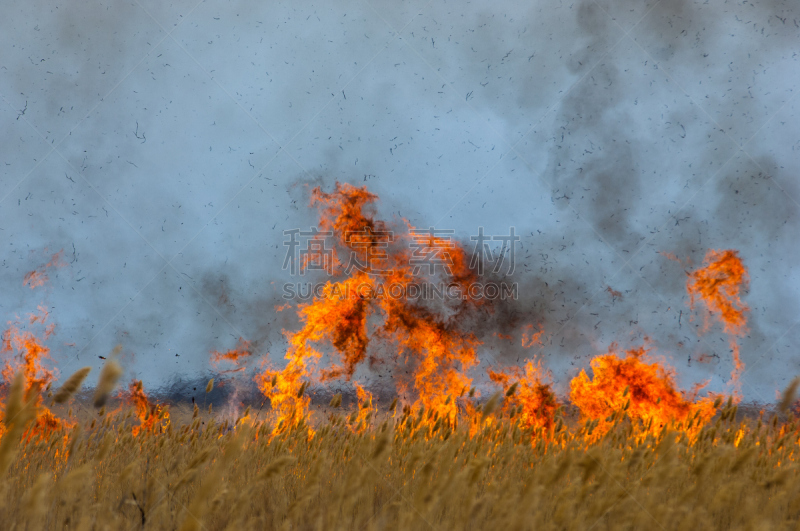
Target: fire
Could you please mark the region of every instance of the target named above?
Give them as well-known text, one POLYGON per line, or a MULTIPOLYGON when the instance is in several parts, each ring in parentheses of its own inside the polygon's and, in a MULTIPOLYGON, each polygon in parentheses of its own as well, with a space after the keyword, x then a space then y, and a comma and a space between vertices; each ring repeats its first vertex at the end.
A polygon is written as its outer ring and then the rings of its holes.
MULTIPOLYGON (((456 399, 472 382, 464 372, 478 363, 475 347, 481 343, 472 334, 458 330, 437 310, 385 292, 387 284, 405 293, 420 277, 421 266, 411 267, 420 254, 437 254, 442 270, 440 274, 449 284, 464 288, 475 276, 469 268, 466 252, 458 245, 433 233, 422 235, 406 221, 404 230, 395 235, 384 221, 374 219, 374 204, 378 197, 362 188, 337 183, 335 191, 329 194, 316 187, 312 192, 311 205, 320 208, 320 232, 332 234, 337 245, 327 255, 318 244, 303 257, 303 268, 324 266, 330 273, 343 278, 325 283, 322 295, 310 303, 298 305, 298 315, 303 325, 299 331, 286 334, 289 344, 286 356, 288 363, 283 371, 267 370, 256 379, 277 412, 280 428, 296 425, 307 415, 309 400, 303 393, 310 380, 328 381, 343 378, 349 381, 359 366, 369 359, 372 364, 378 359, 367 354, 370 342, 376 339, 395 345, 399 350, 396 361, 408 366, 413 375, 408 381, 399 381, 398 385, 402 390, 410 389, 417 397, 413 407, 421 407, 454 424, 458 410, 456 399), (324 354, 315 345, 324 342, 334 348, 331 367, 320 370, 315 367, 324 354), (399 244, 410 242, 416 250, 412 253, 399 244), (345 253, 350 257, 346 262, 342 259, 345 253)), ((436 275, 429 266, 428 277, 436 275)))
POLYGON ((373 395, 356 382, 355 386, 357 397, 357 409, 351 415, 349 421, 352 430, 357 433, 363 433, 368 427, 370 419, 377 413, 377 409, 373 404, 373 395))
POLYGON ((457 398, 461 397, 464 391, 470 388, 473 380, 464 373, 470 368, 478 364, 476 349, 479 341, 470 335, 446 329, 443 324, 417 318, 403 324, 408 328, 401 328, 398 324, 393 324, 397 340, 403 350, 414 357, 415 363, 413 381, 414 389, 419 396, 412 409, 423 408, 438 418, 441 418, 451 426, 455 425, 458 411, 457 398))
MULTIPOLYGON (((7 356, 2 374, 5 381, 9 383, 17 372, 23 372, 25 401, 33 401, 36 414, 35 422, 28 432, 28 436, 38 436, 47 437, 54 431, 71 425, 55 416, 43 403, 42 391, 49 388, 54 379, 54 373, 43 365, 43 361, 49 358, 50 350, 44 343, 31 332, 21 330, 18 323, 9 323, 9 328, 3 333, 0 354, 7 356)), ((30 319, 31 324, 38 323, 44 324, 47 318, 47 312, 33 314, 30 319)), ((52 332, 52 328, 48 326, 45 332, 45 338, 52 332)))
MULTIPOLYGON (((385 285, 398 286, 401 294, 419 280, 443 280, 450 286, 464 287, 477 278, 461 245, 431 231, 418 231, 406 221, 396 234, 386 222, 374 218, 377 196, 362 188, 337 183, 334 193, 313 189, 310 203, 319 209, 319 229, 301 262, 305 269, 324 269, 334 277, 310 303, 297 305, 302 327, 296 332, 284 332, 289 342, 284 370, 268 369, 256 377, 262 392, 269 398, 278 418, 278 431, 302 424, 308 415, 310 399, 305 393, 308 385, 339 379, 350 381, 362 364, 395 363, 397 391, 406 398, 407 411, 425 411, 428 422, 443 422, 455 427, 460 410, 473 411, 464 395, 473 383, 468 371, 478 364, 477 348, 482 344, 473 333, 459 329, 457 316, 468 309, 484 303, 467 296, 460 303, 435 305, 419 303, 406 296, 387 296, 385 285), (435 249, 443 267, 438 271, 413 260, 435 249), (374 352, 396 351, 395 359, 382 359, 374 352), (334 249, 324 249, 323 236, 333 236, 334 249), (323 359, 331 360, 322 369, 318 366, 323 359)), ((612 353, 593 359, 594 381, 583 372, 571 382, 571 398, 585 417, 605 422, 593 432, 599 435, 611 427, 606 418, 619 411, 651 430, 671 421, 702 424, 715 412, 710 401, 684 397, 674 386, 671 372, 654 362, 645 362, 645 349, 637 349, 622 360, 612 353)), ((688 287, 693 307, 698 297, 723 317, 728 332, 740 332, 744 327, 743 308, 738 298, 739 288, 746 279, 746 272, 734 251, 709 251, 706 267, 691 274, 688 287)), ((504 412, 520 416, 521 424, 534 429, 552 428, 558 404, 540 366, 529 363, 523 369, 518 367, 490 373, 490 377, 509 391, 513 379, 517 385, 504 402, 504 412)), ((543 326, 540 322, 537 332, 531 323, 522 329, 522 347, 542 344, 543 326)), ((613 299, 622 299, 622 293, 606 287, 613 299)))
POLYGON ((284 369, 279 371, 268 369, 256 376, 256 380, 262 393, 270 400, 271 406, 278 416, 278 423, 274 431, 275 434, 287 431, 304 423, 307 416, 310 399, 305 394, 307 383, 303 380, 310 375, 309 361, 315 359, 315 350, 305 347, 300 340, 290 337, 290 347, 287 352, 286 357, 288 364, 284 369))
POLYGON ((63 250, 52 255, 52 256, 49 262, 26 274, 23 280, 23 285, 27 285, 32 289, 43 286, 47 283, 49 279, 46 272, 48 268, 59 267, 66 265, 62 258, 63 250))
MULTIPOLYGON (((418 230, 405 220, 392 224, 375 218, 377 196, 366 189, 338 183, 332 194, 315 187, 309 204, 319 210, 319 230, 308 250, 301 255, 302 268, 324 270, 331 275, 319 296, 295 307, 302 327, 294 332, 284 331, 288 344, 284 369, 264 367, 255 379, 262 393, 268 398, 277 422, 272 435, 310 425, 309 386, 339 380, 352 381, 361 366, 387 363, 395 368, 395 384, 408 415, 415 413, 428 428, 435 423, 455 428, 460 414, 479 411, 471 404, 474 390, 469 372, 479 364, 477 350, 482 342, 470 331, 461 329, 458 317, 471 309, 482 308, 486 301, 467 297, 452 301, 419 301, 405 294, 421 282, 442 281, 446 286, 460 288, 462 294, 477 277, 462 246, 432 230, 418 230), (324 236, 333 236, 334 246, 326 250, 324 236)), ((675 388, 672 370, 647 359, 645 348, 629 350, 626 357, 617 356, 613 349, 591 361, 593 379, 583 371, 570 382, 570 398, 585 419, 596 421, 594 436, 603 435, 622 414, 636 423, 641 433, 653 431, 671 422, 683 423, 688 429, 702 425, 717 411, 710 398, 696 399, 697 390, 688 396, 675 388)), ((740 290, 747 285, 747 272, 735 251, 710 251, 703 268, 690 273, 687 285, 692 309, 701 300, 721 320, 727 333, 738 336, 745 331, 747 306, 740 301, 740 290)), ((523 366, 488 372, 491 380, 502 386, 505 394, 501 411, 520 425, 542 435, 553 429, 560 406, 542 364, 529 361, 523 366)), ((50 351, 35 337, 13 325, 3 337, 3 352, 20 351, 18 364, 26 378, 26 391, 38 392, 52 381, 54 375, 40 364, 50 351)), ((141 381, 134 380, 122 395, 133 404, 140 423, 132 434, 157 431, 170 423, 167 410, 147 397, 141 381)), ((354 382, 359 405, 349 424, 357 431, 363 431, 376 411, 371 393, 354 382)), ((254 344, 240 337, 233 350, 211 352, 211 362, 240 364, 254 356, 254 344)), ((527 324, 520 330, 523 349, 543 344, 544 324, 527 324)), ((40 285, 46 268, 62 265, 59 252, 47 264, 26 276, 25 285, 40 285)), ((40 429, 57 429, 61 422, 41 406, 37 423, 40 429)), ((42 306, 29 324, 46 325, 48 310, 42 306)), ((8 362, 2 374, 8 381, 17 367, 8 362)), ((735 376, 742 370, 734 340, 735 376)), ((616 300, 623 296, 609 286, 606 290, 616 300)), ((495 332, 496 337, 507 340, 513 336, 495 332)), ((52 324, 47 326, 44 338, 53 332, 52 324)), ((275 311, 291 308, 287 303, 275 311)))
MULTIPOLYGON (((688 396, 678 391, 674 383, 672 371, 655 362, 648 362, 646 348, 640 347, 628 351, 624 359, 615 354, 616 345, 612 345, 608 353, 594 358, 591 362, 593 377, 591 381, 584 370, 570 382, 570 399, 580 410, 583 418, 598 421, 591 436, 600 437, 613 426, 614 416, 622 412, 635 423, 639 433, 657 432, 673 421, 684 423, 687 430, 696 431, 717 412, 713 399, 709 397, 697 400, 695 396, 688 396)), ((691 395, 697 395, 698 389, 691 395)))
POLYGON ((251 342, 247 341, 240 337, 235 348, 229 350, 225 352, 211 351, 211 360, 213 365, 217 365, 221 362, 226 362, 234 364, 237 368, 222 372, 227 373, 237 372, 245 370, 244 366, 239 365, 254 354, 254 349, 251 342))
POLYGON ((556 410, 560 406, 550 383, 545 383, 546 374, 539 363, 535 364, 531 361, 527 361, 524 370, 519 367, 507 367, 502 372, 488 371, 490 379, 502 386, 506 396, 503 406, 503 412, 512 418, 518 418, 521 426, 537 430, 549 430, 554 426, 556 410))
POLYGON ((240 337, 236 347, 223 353, 218 351, 212 351, 211 359, 214 362, 226 361, 236 363, 248 357, 252 356, 253 350, 251 342, 247 341, 240 337))
POLYGON ((132 427, 132 433, 135 438, 142 432, 147 432, 152 433, 158 428, 164 429, 169 423, 169 412, 160 404, 151 402, 143 389, 143 384, 141 380, 133 380, 129 385, 127 393, 123 392, 122 397, 133 405, 141 425, 132 427))
MULTIPOLYGON (((745 331, 746 323, 746 313, 750 309, 740 300, 740 291, 748 285, 749 279, 747 270, 735 250, 727 250, 723 251, 709 250, 705 258, 705 266, 689 274, 687 287, 690 297, 690 305, 693 310, 699 300, 705 303, 710 313, 716 315, 723 324, 726 333, 737 335, 741 334, 745 331)), ((706 318, 705 325, 706 330, 710 325, 706 318)))
MULTIPOLYGON (((710 315, 714 315, 723 324, 725 333, 729 334, 734 366, 731 375, 731 380, 734 386, 734 395, 738 402, 741 398, 739 378, 744 369, 736 337, 746 333, 746 313, 750 310, 741 300, 740 292, 749 285, 749 276, 746 268, 735 250, 727 250, 723 251, 709 250, 706 255, 703 267, 689 274, 687 288, 690 298, 690 308, 694 309, 698 301, 702 301, 706 306, 710 315)), ((711 328, 707 314, 704 320, 704 332, 711 328)))
POLYGON ((521 343, 523 348, 529 348, 535 345, 542 345, 542 338, 544 331, 542 324, 539 324, 539 329, 534 333, 532 324, 527 324, 523 329, 523 331, 521 343))

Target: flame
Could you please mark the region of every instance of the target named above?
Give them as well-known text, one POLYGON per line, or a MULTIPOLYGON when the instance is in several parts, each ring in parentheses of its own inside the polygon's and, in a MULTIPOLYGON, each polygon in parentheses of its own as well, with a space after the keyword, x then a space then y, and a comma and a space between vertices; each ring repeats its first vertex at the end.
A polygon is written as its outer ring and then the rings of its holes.
MULTIPOLYGON (((690 298, 690 307, 693 311, 698 301, 702 301, 706 306, 710 315, 714 315, 723 324, 725 333, 729 334, 734 367, 731 373, 731 381, 734 386, 734 397, 738 403, 741 399, 740 383, 739 379, 744 369, 736 336, 740 336, 746 333, 746 314, 750 309, 741 301, 740 291, 749 285, 749 276, 746 268, 735 250, 727 250, 723 251, 709 250, 705 256, 704 267, 690 273, 687 282, 687 288, 690 298)), ((710 328, 709 316, 705 315, 703 333, 710 328)))
POLYGON ((716 412, 712 397, 696 400, 699 387, 687 397, 676 389, 671 370, 655 362, 648 362, 646 355, 648 351, 643 347, 628 350, 626 358, 621 358, 614 351, 617 345, 612 345, 608 354, 595 357, 591 362, 593 380, 589 378, 584 370, 570 382, 570 399, 580 410, 582 418, 597 421, 597 426, 592 433, 592 437, 600 437, 612 427, 614 415, 622 412, 637 424, 636 429, 643 434, 655 432, 674 421, 692 424, 687 430, 695 434, 716 412))
MULTIPOLYGON (((717 316, 724 326, 725 332, 734 335, 740 335, 746 331, 746 313, 750 309, 740 300, 740 290, 747 287, 749 283, 748 272, 735 250, 727 250, 723 251, 709 250, 705 258, 705 266, 689 274, 687 289, 690 296, 690 307, 694 309, 698 301, 704 302, 708 308, 710 313, 717 316)), ((706 318, 705 330, 711 326, 706 318)))
POLYGON ((212 350, 211 357, 212 362, 216 364, 223 361, 230 362, 237 364, 241 361, 253 355, 252 343, 240 337, 235 348, 225 352, 213 351, 212 350))
MULTIPOLYGON (((457 330, 446 318, 433 309, 414 303, 406 297, 394 297, 384 291, 385 285, 402 287, 403 292, 420 279, 418 268, 411 267, 413 254, 402 243, 413 243, 417 253, 436 250, 442 266, 441 276, 451 285, 463 288, 476 277, 468 266, 467 254, 460 246, 432 232, 422 237, 406 220, 405 229, 396 234, 383 221, 374 219, 374 204, 378 197, 363 188, 337 183, 334 193, 326 193, 317 188, 312 191, 311 204, 320 210, 319 230, 333 234, 335 245, 330 251, 330 272, 342 279, 326 282, 321 296, 306 304, 299 304, 297 310, 303 327, 295 333, 285 332, 289 345, 285 358, 289 362, 282 371, 268 369, 256 378, 262 391, 270 400, 278 415, 280 429, 298 424, 308 411, 309 400, 303 392, 309 380, 329 381, 335 379, 351 380, 358 367, 366 361, 370 340, 379 339, 398 347, 397 359, 414 373, 407 382, 399 381, 397 386, 416 395, 415 408, 424 408, 454 425, 458 410, 455 398, 472 384, 465 371, 478 363, 475 349, 479 342, 473 334, 457 330), (324 354, 314 345, 325 342, 333 347, 331 367, 318 371, 315 367, 324 354), (345 262, 342 258, 344 251, 350 258, 345 262), (373 330, 367 325, 374 322, 373 330)), ((304 257, 303 267, 321 263, 327 259, 318 245, 304 257)))
POLYGON ((377 409, 373 404, 373 396, 370 392, 366 390, 358 383, 354 383, 357 396, 357 408, 350 418, 350 425, 352 430, 356 433, 364 433, 368 427, 370 419, 377 413, 377 409))
POLYGON ((553 427, 555 420, 555 413, 559 406, 558 401, 550 383, 545 383, 546 374, 540 363, 535 364, 531 361, 527 361, 523 371, 520 367, 508 367, 498 373, 489 369, 488 373, 491 380, 501 385, 506 395, 506 399, 503 405, 503 412, 514 418, 518 418, 521 426, 528 428, 548 431, 553 427), (515 383, 515 388, 511 389, 515 383))
POLYGON ((50 280, 46 273, 47 269, 55 267, 62 267, 66 265, 62 258, 63 250, 52 255, 52 256, 49 262, 30 272, 25 275, 23 281, 23 285, 27 285, 32 289, 43 286, 50 280))
POLYGON ((151 402, 143 389, 143 384, 141 380, 134 380, 129 385, 127 393, 123 392, 121 397, 133 405, 140 424, 132 427, 132 433, 134 437, 138 436, 142 432, 150 433, 154 432, 158 428, 165 429, 169 423, 169 412, 160 404, 151 402))
MULTIPOLYGON (((588 483, 597 453, 611 451, 614 459, 631 461, 627 474, 640 478, 657 461, 638 461, 644 454, 670 451, 658 443, 675 435, 693 445, 692 474, 702 473, 704 460, 696 458, 709 446, 718 446, 721 466, 730 471, 754 455, 761 459, 788 446, 779 457, 794 461, 798 442, 796 382, 788 387, 771 425, 738 423, 732 396, 713 427, 708 425, 723 400, 718 396, 698 397, 702 384, 687 393, 676 388, 673 369, 652 359, 644 346, 619 354, 615 345, 591 361, 591 378, 582 370, 570 383, 570 399, 586 422, 584 428, 566 425, 549 375, 540 361, 488 371, 489 378, 504 390, 502 402, 497 394, 480 409, 469 400, 476 394, 468 371, 478 365, 476 336, 458 327, 460 312, 483 303, 468 299, 452 303, 430 304, 382 294, 383 280, 406 288, 421 279, 439 278, 452 285, 464 286, 474 278, 461 247, 436 237, 418 238, 407 221, 397 240, 445 249, 447 268, 420 278, 409 263, 409 251, 380 239, 387 225, 373 219, 369 206, 377 197, 363 189, 338 184, 335 193, 325 194, 316 189, 311 203, 320 206, 321 226, 336 232, 338 259, 331 262, 337 277, 326 282, 322 295, 296 308, 302 326, 295 332, 287 332, 286 368, 264 368, 256 379, 279 421, 274 429, 247 410, 233 421, 201 423, 197 407, 192 422, 169 439, 162 436, 172 432, 168 409, 149 398, 138 379, 119 395, 131 405, 140 423, 130 428, 140 448, 160 449, 186 444, 196 449, 198 437, 222 439, 225 433, 246 425, 243 435, 256 439, 307 429, 306 441, 292 434, 276 443, 275 450, 303 454, 297 443, 314 440, 316 427, 323 445, 335 440, 376 441, 371 458, 376 464, 388 445, 412 446, 417 436, 450 438, 456 453, 469 450, 464 461, 470 478, 480 476, 484 466, 535 465, 524 453, 520 462, 504 444, 525 444, 544 454, 560 447, 563 456, 544 467, 586 492, 600 485, 597 478, 588 483), (386 418, 379 429, 373 428, 378 411, 374 396, 356 381, 361 366, 394 362, 397 390, 412 397, 403 404, 403 417, 386 418), (353 382, 358 404, 346 421, 334 415, 327 426, 311 425, 309 386, 334 380, 353 382), (579 477, 568 471, 573 451, 586 452, 575 463, 584 470, 582 484, 573 482, 579 477), (363 270, 338 260, 348 248, 363 260, 363 270), (741 452, 734 462, 727 459, 732 447, 741 452), (480 456, 481 447, 504 452, 480 456), (455 431, 465 415, 468 428, 455 431), (779 417, 790 417, 779 428, 779 417), (332 362, 320 367, 323 358, 332 362)), ((44 364, 50 352, 43 342, 54 332, 47 308, 42 305, 23 325, 44 329, 38 337, 16 322, 1 336, 0 353, 6 355, 3 377, 8 381, 17 373, 24 377, 25 402, 35 404, 35 422, 24 431, 5 431, 13 408, 7 404, 0 415, 0 436, 49 438, 27 447, 21 459, 25 471, 42 468, 37 452, 55 450, 55 477, 67 470, 66 456, 82 445, 106 460, 108 444, 118 432, 110 414, 98 424, 93 419, 84 443, 64 430, 75 424, 59 419, 41 402, 55 376, 44 364)), ((747 285, 747 273, 735 251, 709 251, 704 268, 689 274, 690 306, 702 300, 732 338, 745 333, 747 308, 740 300, 740 290, 747 285)), ((240 337, 234 349, 211 353, 211 362, 241 364, 254 356, 254 345, 240 337)), ((542 344, 543 322, 521 328, 523 348, 542 344)), ((409 460, 399 458, 413 475, 436 463, 413 449, 409 460)), ((227 443, 228 449, 250 446, 241 438, 227 443)), ((194 465, 214 456, 205 449, 194 465)), ((623 296, 609 287, 612 298, 623 296)), ((222 456, 236 459, 238 451, 222 456)), ((339 407, 341 395, 330 406, 339 407)), ((495 333, 501 339, 516 337, 495 333)), ((212 473, 221 475, 215 464, 212 473)))
MULTIPOLYGON (((278 431, 302 424, 307 416, 310 402, 304 391, 313 382, 326 382, 337 379, 351 380, 364 362, 383 363, 370 347, 377 340, 383 352, 393 347, 398 370, 395 384, 402 395, 412 395, 410 411, 425 411, 428 423, 439 421, 455 426, 465 390, 473 383, 468 371, 478 364, 477 348, 481 343, 472 333, 459 329, 453 317, 471 305, 478 306, 483 302, 468 297, 453 305, 419 304, 407 297, 385 296, 384 284, 405 288, 420 280, 419 272, 426 273, 425 279, 441 279, 452 286, 464 287, 476 278, 462 246, 432 232, 418 231, 404 219, 404 228, 395 234, 386 222, 375 219, 375 193, 339 182, 331 194, 314 188, 310 205, 319 208, 319 239, 325 234, 334 236, 334 248, 326 250, 317 242, 304 257, 303 266, 326 263, 335 279, 325 283, 321 295, 297 307, 302 329, 292 333, 284 331, 289 344, 285 358, 288 362, 283 370, 267 369, 256 378, 263 393, 269 398, 278 419, 278 431), (411 265, 418 252, 436 249, 443 266, 438 272, 411 265), (323 358, 331 360, 323 369, 317 366, 323 358)), ((671 421, 706 420, 713 411, 708 400, 695 402, 682 396, 673 385, 671 373, 659 365, 642 361, 643 348, 622 360, 611 354, 594 359, 595 382, 582 373, 571 383, 571 396, 586 417, 602 419, 625 407, 627 416, 652 427, 671 421), (623 392, 626 387, 632 389, 630 398, 623 392)), ((693 306, 698 295, 726 319, 726 330, 742 330, 743 321, 736 320, 739 288, 744 270, 734 251, 709 252, 707 267, 690 275, 689 289, 693 306)), ((511 396, 504 407, 519 409, 523 424, 535 428, 551 428, 558 403, 550 387, 542 382, 541 368, 532 364, 489 375, 504 386, 515 377, 520 393, 511 396)), ((543 329, 541 322, 537 333, 530 324, 523 329, 522 346, 527 348, 542 341, 543 329)), ((622 298, 622 293, 606 288, 613 298, 622 298)), ((606 425, 594 433, 602 433, 606 425)))
POLYGON ((544 332, 542 324, 540 322, 539 326, 539 330, 536 332, 533 331, 533 325, 531 324, 526 325, 523 329, 522 338, 521 343, 523 348, 529 348, 535 345, 542 345, 542 336, 544 332))
POLYGON ((257 375, 255 379, 264 396, 270 399, 271 407, 276 414, 278 423, 272 434, 278 434, 297 427, 304 423, 307 416, 310 399, 305 394, 306 384, 305 380, 310 374, 309 362, 316 359, 316 351, 305 346, 300 338, 289 337, 290 345, 286 355, 288 362, 287 366, 282 370, 274 370, 268 369, 257 375))
MULTIPOLYGON (((28 429, 27 437, 39 436, 46 437, 55 431, 73 426, 72 424, 57 418, 43 403, 42 390, 48 390, 54 379, 54 373, 43 365, 43 360, 49 358, 50 349, 38 338, 32 332, 20 330, 19 323, 9 323, 9 328, 3 333, 0 354, 7 356, 2 374, 5 381, 10 382, 16 373, 22 371, 25 383, 25 400, 33 402, 36 413, 36 420, 32 427, 28 429)), ((40 306, 40 313, 31 315, 29 320, 31 324, 38 323, 45 324, 48 315, 45 309, 40 306)), ((45 337, 49 336, 53 329, 50 325, 45 330, 45 337)))

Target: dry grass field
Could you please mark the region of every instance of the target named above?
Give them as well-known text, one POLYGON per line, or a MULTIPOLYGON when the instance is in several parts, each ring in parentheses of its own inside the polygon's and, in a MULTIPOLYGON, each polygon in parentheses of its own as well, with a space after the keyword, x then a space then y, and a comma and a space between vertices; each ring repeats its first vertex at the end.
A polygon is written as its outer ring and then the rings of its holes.
POLYGON ((255 529, 435 529, 795 529, 800 522, 800 483, 796 462, 800 423, 788 413, 737 420, 737 406, 722 403, 715 419, 693 431, 690 420, 655 428, 633 420, 624 408, 609 416, 604 434, 596 437, 597 420, 581 421, 558 410, 549 429, 532 427, 505 405, 515 396, 496 396, 451 426, 422 411, 379 411, 363 401, 351 411, 333 407, 313 415, 318 421, 277 432, 269 419, 257 420, 250 409, 233 421, 215 422, 215 413, 181 406, 149 417, 134 407, 94 410, 78 404, 57 429, 37 433, 36 399, 26 402, 22 378, 12 387, 5 410, 11 416, 0 444, 0 463, 3 468, 0 516, 4 529, 255 529))

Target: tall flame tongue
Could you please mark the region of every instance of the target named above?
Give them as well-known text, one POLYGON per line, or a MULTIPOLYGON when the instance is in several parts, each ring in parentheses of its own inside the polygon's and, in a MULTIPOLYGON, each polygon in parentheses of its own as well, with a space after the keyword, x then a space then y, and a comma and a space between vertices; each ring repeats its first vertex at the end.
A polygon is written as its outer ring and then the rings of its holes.
POLYGON ((463 372, 478 363, 475 349, 479 342, 472 334, 456 330, 433 309, 413 304, 410 298, 388 296, 385 286, 396 286, 404 292, 421 278, 411 265, 411 253, 401 243, 413 242, 418 252, 445 250, 446 267, 441 275, 446 282, 464 288, 474 277, 469 268, 465 251, 456 244, 430 234, 422 238, 406 221, 406 231, 400 234, 392 233, 384 222, 373 218, 372 209, 377 196, 364 189, 338 183, 333 193, 326 193, 317 188, 312 191, 311 205, 320 209, 319 230, 332 233, 337 246, 328 258, 320 251, 304 255, 304 265, 321 264, 330 258, 330 271, 343 279, 326 283, 322 295, 307 304, 299 304, 298 313, 304 327, 295 333, 286 333, 289 345, 286 357, 288 364, 282 371, 267 370, 256 379, 278 413, 280 430, 299 424, 306 414, 310 400, 303 394, 308 380, 317 377, 322 381, 343 378, 349 381, 359 365, 367 359, 367 350, 372 337, 396 344, 399 348, 398 360, 407 365, 413 373, 410 381, 398 383, 404 390, 411 386, 417 398, 414 407, 423 407, 436 417, 455 423, 457 411, 456 399, 472 382, 463 372), (321 342, 330 343, 339 362, 317 373, 316 364, 324 354, 313 345, 321 342), (341 259, 342 251, 348 256, 347 262, 341 259))
MULTIPOLYGON (((570 399, 580 410, 583 418, 592 419, 598 422, 592 433, 595 437, 601 436, 613 426, 613 416, 624 412, 629 419, 640 422, 636 428, 639 434, 657 431, 672 421, 690 422, 696 431, 715 414, 716 408, 711 398, 695 400, 699 387, 688 397, 679 392, 674 384, 672 372, 656 362, 648 363, 646 356, 647 350, 641 347, 627 351, 627 357, 621 358, 614 351, 616 346, 612 345, 608 354, 596 357, 590 362, 594 377, 591 381, 584 370, 570 382, 570 399)), ((692 433, 692 426, 685 426, 686 431, 692 433)))
MULTIPOLYGON (((746 313, 750 309, 740 300, 740 291, 747 288, 749 281, 748 272, 735 250, 727 250, 723 251, 709 250, 706 255, 703 267, 689 274, 687 288, 690 298, 690 306, 693 310, 697 302, 702 301, 707 307, 710 314, 715 316, 724 326, 725 333, 729 334, 734 366, 730 377, 734 386, 734 397, 737 402, 741 400, 740 377, 744 369, 744 364, 741 360, 736 336, 742 336, 746 331, 746 313)), ((710 326, 707 314, 705 318, 703 331, 707 331, 710 326)))

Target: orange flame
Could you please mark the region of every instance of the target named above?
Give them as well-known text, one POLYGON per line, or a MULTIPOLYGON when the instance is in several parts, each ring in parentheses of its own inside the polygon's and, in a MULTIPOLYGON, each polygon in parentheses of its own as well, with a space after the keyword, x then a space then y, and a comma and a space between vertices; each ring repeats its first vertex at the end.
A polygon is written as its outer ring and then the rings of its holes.
POLYGON ((231 362, 236 364, 253 354, 252 346, 250 341, 247 341, 242 338, 239 338, 236 347, 223 353, 218 351, 212 351, 211 356, 212 362, 216 364, 223 361, 231 362))
POLYGON ((67 264, 62 259, 63 250, 53 254, 49 262, 30 272, 25 275, 23 281, 23 285, 27 285, 32 289, 43 286, 47 283, 49 279, 46 273, 47 269, 55 267, 62 267, 67 264))
MULTIPOLYGON (((734 335, 739 335, 745 332, 746 322, 745 313, 750 309, 740 300, 740 290, 747 287, 749 283, 748 272, 735 250, 727 250, 723 251, 709 250, 705 258, 705 266, 689 274, 687 287, 690 297, 690 305, 693 310, 698 300, 704 302, 711 313, 717 316, 724 326, 725 332, 734 335)), ((705 329, 709 327, 708 320, 705 320, 705 329)))
MULTIPOLYGON (((598 425, 592 433, 592 437, 600 437, 613 426, 613 415, 623 411, 632 420, 642 422, 637 428, 643 433, 657 431, 672 421, 684 422, 693 421, 692 434, 714 415, 716 409, 710 396, 696 401, 694 396, 686 396, 677 390, 673 380, 673 372, 658 363, 645 361, 647 350, 642 347, 627 351, 627 355, 623 360, 613 352, 617 345, 612 345, 608 354, 595 357, 591 362, 593 377, 591 381, 584 370, 570 382, 570 399, 580 410, 583 418, 598 421, 598 425)), ((697 395, 699 387, 691 395, 697 395)))
POLYGON ((521 342, 523 348, 529 348, 535 345, 542 345, 542 337, 544 330, 541 324, 539 324, 539 330, 536 332, 533 331, 533 325, 528 323, 523 329, 522 339, 521 342))
POLYGON ((376 414, 377 409, 373 404, 373 395, 356 382, 355 386, 358 402, 357 409, 351 417, 350 422, 351 429, 357 433, 363 433, 367 429, 370 418, 376 414))
POLYGON ((528 360, 523 371, 520 367, 508 367, 500 372, 488 371, 490 379, 502 386, 507 395, 503 405, 503 411, 520 419, 520 425, 527 428, 549 430, 553 427, 556 411, 559 406, 558 401, 550 383, 545 383, 545 373, 539 363, 535 364, 528 360), (509 397, 508 392, 515 382, 517 386, 515 390, 509 397))
MULTIPOLYGON (((394 297, 384 291, 384 285, 397 286, 404 291, 419 278, 411 264, 411 253, 396 244, 412 241, 419 252, 438 250, 447 281, 462 288, 476 276, 469 270, 466 252, 458 245, 434 234, 422 239, 406 221, 406 232, 395 235, 384 222, 373 218, 376 196, 363 188, 337 183, 334 193, 326 193, 317 188, 312 191, 311 205, 320 208, 320 230, 332 232, 336 245, 331 251, 331 271, 337 275, 348 274, 343 280, 326 282, 322 294, 310 303, 298 305, 298 314, 304 326, 295 333, 286 333, 289 343, 286 368, 281 371, 269 370, 256 377, 260 387, 278 414, 280 429, 297 425, 306 414, 310 400, 303 394, 308 379, 317 377, 321 382, 339 378, 351 379, 359 365, 365 361, 371 337, 394 343, 400 347, 399 357, 414 371, 410 382, 397 382, 402 387, 412 385, 417 396, 415 407, 422 407, 455 424, 457 412, 456 396, 472 383, 463 372, 478 362, 475 349, 479 343, 472 334, 458 331, 429 308, 413 304, 407 297, 394 297), (330 343, 334 349, 332 367, 316 372, 316 365, 324 354, 313 345, 321 342, 330 343), (344 250, 350 257, 346 264, 340 257, 344 250), (377 322, 371 336, 367 322, 377 322)), ((304 268, 311 263, 320 264, 326 259, 318 245, 305 256, 304 268)))
POLYGON ((134 437, 138 436, 140 432, 153 433, 158 428, 164 429, 169 423, 169 412, 160 404, 151 402, 143 389, 143 385, 142 381, 134 379, 129 385, 127 393, 121 393, 123 398, 130 402, 134 406, 140 425, 132 427, 132 433, 134 437))
MULTIPOLYGON (((739 378, 745 367, 741 359, 738 344, 734 337, 746 333, 746 313, 750 309, 741 301, 740 291, 747 288, 749 281, 748 272, 735 250, 727 250, 723 251, 709 250, 706 255, 703 267, 689 274, 687 288, 690 298, 690 307, 693 311, 698 300, 704 302, 710 314, 716 316, 724 326, 725 332, 731 336, 730 342, 734 366, 731 375, 731 380, 734 385, 734 396, 738 402, 741 398, 739 378)), ((710 326, 708 316, 705 317, 703 331, 707 331, 710 326)))
MULTIPOLYGON (((54 379, 54 375, 52 371, 44 367, 43 360, 49 357, 50 349, 41 342, 32 332, 20 330, 18 323, 9 323, 9 328, 2 334, 2 345, 0 352, 11 358, 6 360, 2 373, 5 382, 11 381, 17 372, 22 371, 25 382, 25 400, 32 400, 36 411, 36 420, 33 426, 28 429, 26 437, 39 436, 46 437, 55 431, 72 425, 55 417, 49 409, 43 405, 42 390, 47 389, 54 379)), ((48 316, 46 310, 38 315, 34 314, 30 319, 31 324, 38 322, 44 324, 48 316)), ((44 335, 52 334, 52 327, 48 326, 44 335)))

